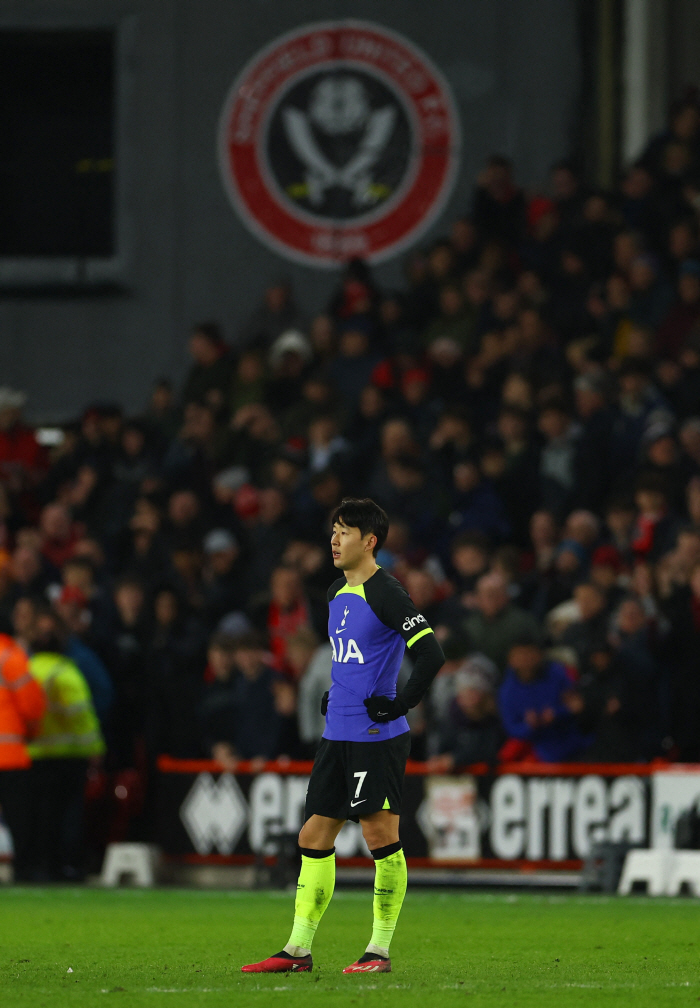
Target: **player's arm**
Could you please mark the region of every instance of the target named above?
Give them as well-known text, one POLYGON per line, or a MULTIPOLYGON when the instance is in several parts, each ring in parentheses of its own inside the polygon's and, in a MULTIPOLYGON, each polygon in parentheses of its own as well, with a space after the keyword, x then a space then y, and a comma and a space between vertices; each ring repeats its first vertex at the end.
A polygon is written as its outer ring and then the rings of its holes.
POLYGON ((414 667, 412 673, 402 691, 402 697, 409 709, 417 706, 426 694, 445 661, 443 652, 431 629, 429 634, 421 638, 409 647, 414 667))
POLYGON ((418 611, 405 590, 394 578, 386 580, 382 592, 376 598, 368 597, 368 601, 381 621, 402 636, 410 652, 413 665, 413 672, 400 693, 393 700, 385 697, 371 697, 365 701, 369 716, 379 723, 390 721, 406 714, 408 710, 420 703, 445 661, 442 650, 424 616, 418 611))

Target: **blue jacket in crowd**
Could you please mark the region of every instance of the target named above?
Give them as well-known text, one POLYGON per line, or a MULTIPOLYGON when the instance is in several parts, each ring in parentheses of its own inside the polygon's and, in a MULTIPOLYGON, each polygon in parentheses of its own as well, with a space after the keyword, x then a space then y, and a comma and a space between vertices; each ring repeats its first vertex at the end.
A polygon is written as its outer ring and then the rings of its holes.
POLYGON ((561 701, 563 693, 573 687, 563 665, 556 662, 547 662, 542 667, 541 674, 531 683, 522 683, 511 668, 507 668, 499 693, 499 707, 505 729, 509 737, 530 742, 540 760, 547 762, 564 761, 572 757, 590 741, 578 729, 571 714, 561 701), (525 721, 526 712, 532 710, 539 714, 550 707, 556 716, 552 723, 532 729, 525 721))

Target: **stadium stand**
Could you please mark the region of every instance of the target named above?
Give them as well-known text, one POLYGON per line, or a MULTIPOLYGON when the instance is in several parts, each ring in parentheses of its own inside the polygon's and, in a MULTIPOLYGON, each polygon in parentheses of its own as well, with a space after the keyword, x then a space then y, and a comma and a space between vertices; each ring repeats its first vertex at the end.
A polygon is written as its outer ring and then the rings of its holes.
POLYGON ((328 515, 344 495, 373 497, 389 512, 392 526, 378 562, 402 582, 437 633, 448 658, 425 703, 412 712, 413 755, 438 773, 500 760, 700 761, 700 108, 687 100, 611 193, 590 189, 569 162, 554 165, 548 194, 522 192, 506 158, 493 157, 478 180, 471 209, 443 239, 408 255, 404 289, 381 291, 364 262, 349 262, 325 311, 307 320, 285 278, 272 280, 255 315, 228 341, 216 322, 196 324, 190 335, 191 368, 180 391, 158 379, 142 416, 126 417, 115 403, 94 403, 47 448, 22 418, 23 393, 0 388, 0 628, 32 652, 42 609, 49 602, 56 613, 56 645, 87 679, 106 744, 106 755, 89 763, 87 828, 93 842, 150 839, 157 758, 216 759, 229 770, 241 760, 310 759, 323 727, 317 708, 331 676, 324 591, 334 578, 328 547, 328 515))

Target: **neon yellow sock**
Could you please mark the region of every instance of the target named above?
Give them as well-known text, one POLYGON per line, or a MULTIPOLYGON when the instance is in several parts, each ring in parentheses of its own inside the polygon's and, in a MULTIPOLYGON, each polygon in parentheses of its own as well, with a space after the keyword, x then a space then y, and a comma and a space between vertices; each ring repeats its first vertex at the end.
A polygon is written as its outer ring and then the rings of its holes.
POLYGON ((407 888, 407 867, 403 850, 400 849, 386 857, 375 861, 375 882, 373 908, 374 921, 371 942, 366 951, 387 955, 407 888))
POLYGON ((332 897, 335 883, 335 851, 331 854, 322 858, 308 857, 302 853, 302 864, 297 886, 294 922, 290 939, 284 950, 295 957, 307 954, 310 950, 318 924, 332 897))

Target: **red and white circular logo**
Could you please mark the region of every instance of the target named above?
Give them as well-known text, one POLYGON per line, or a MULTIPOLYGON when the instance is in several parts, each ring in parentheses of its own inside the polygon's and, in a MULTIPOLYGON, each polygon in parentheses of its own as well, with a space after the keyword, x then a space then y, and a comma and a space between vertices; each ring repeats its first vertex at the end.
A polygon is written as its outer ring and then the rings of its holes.
POLYGON ((251 60, 229 91, 222 114, 219 135, 219 159, 224 185, 235 208, 253 233, 275 251, 301 264, 331 268, 356 256, 375 264, 400 252, 420 236, 440 212, 451 189, 458 158, 459 126, 448 84, 428 58, 407 40, 379 25, 357 21, 313 23, 278 38, 251 60))

